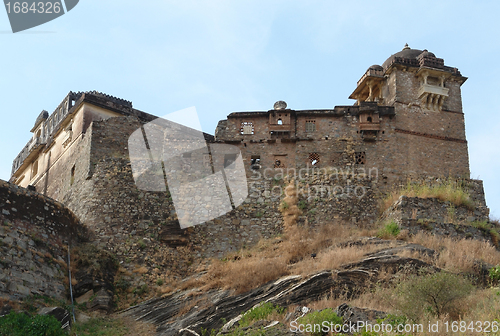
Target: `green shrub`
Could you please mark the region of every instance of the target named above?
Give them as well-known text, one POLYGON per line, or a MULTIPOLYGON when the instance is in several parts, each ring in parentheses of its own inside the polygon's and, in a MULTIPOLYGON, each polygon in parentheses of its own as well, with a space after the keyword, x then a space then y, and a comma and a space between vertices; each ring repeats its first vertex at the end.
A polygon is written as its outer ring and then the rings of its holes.
POLYGON ((331 308, 328 308, 323 310, 315 312, 312 312, 298 319, 298 324, 308 325, 308 324, 312 325, 313 330, 315 325, 319 325, 320 330, 312 331, 309 335, 316 336, 320 336, 324 334, 321 330, 323 326, 323 322, 327 322, 328 324, 333 323, 333 325, 340 324, 343 322, 342 318, 337 315, 331 308))
POLYGON ((493 245, 498 246, 499 241, 500 239, 500 235, 496 229, 495 229, 491 223, 486 220, 482 220, 484 221, 479 221, 471 222, 470 225, 479 229, 485 233, 489 234, 492 241, 493 245))
POLYGON ((485 220, 481 221, 475 221, 470 223, 470 225, 479 229, 482 231, 487 232, 489 232, 491 228, 490 224, 485 220))
POLYGON ((457 317, 461 312, 460 301, 471 293, 474 287, 468 280, 460 276, 444 272, 438 272, 436 273, 419 276, 414 275, 407 280, 398 284, 396 288, 396 298, 395 303, 397 308, 412 321, 417 322, 424 312, 437 317, 441 317, 447 314, 453 317, 457 317))
POLYGON ((146 248, 146 244, 142 239, 137 242, 138 247, 142 250, 145 248, 146 248))
POLYGON ((54 317, 50 315, 36 315, 32 317, 24 313, 17 313, 12 311, 7 315, 0 318, 0 335, 3 336, 66 336, 67 334, 61 327, 60 322, 54 317))
POLYGON ((388 239, 389 238, 396 237, 400 232, 400 228, 397 222, 393 221, 386 223, 382 229, 380 229, 377 235, 380 238, 388 239))
POLYGON ((281 314, 284 312, 284 308, 280 307, 269 302, 264 302, 248 311, 244 314, 239 322, 240 327, 244 327, 249 326, 253 321, 264 320, 270 315, 274 313, 281 314))
POLYGON ((131 285, 131 283, 130 282, 123 278, 119 278, 115 283, 115 288, 120 290, 122 291, 126 291, 131 285))
POLYGON ((298 202, 298 207, 300 210, 304 210, 307 206, 307 202, 303 200, 302 200, 298 202))
POLYGON ((139 287, 138 287, 133 291, 135 295, 142 296, 144 294, 149 292, 149 288, 147 284, 145 284, 139 287))
POLYGON ((500 279, 500 265, 496 265, 498 266, 493 267, 490 269, 489 270, 489 276, 491 280, 495 281, 499 281, 500 279))

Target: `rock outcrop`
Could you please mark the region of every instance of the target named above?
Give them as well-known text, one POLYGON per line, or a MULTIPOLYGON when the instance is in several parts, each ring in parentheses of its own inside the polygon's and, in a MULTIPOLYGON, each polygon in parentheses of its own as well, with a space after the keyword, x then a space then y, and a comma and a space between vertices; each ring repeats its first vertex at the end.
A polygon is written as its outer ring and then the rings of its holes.
MULTIPOLYGON (((195 290, 179 291, 161 298, 155 298, 120 312, 120 316, 129 316, 141 321, 152 323, 157 327, 158 335, 192 335, 201 334, 201 330, 218 330, 224 326, 223 321, 227 320, 234 324, 239 320, 240 315, 261 302, 269 302, 285 307, 298 304, 303 305, 322 298, 330 296, 348 298, 354 298, 376 282, 381 271, 396 273, 402 270, 416 272, 422 268, 433 268, 430 264, 418 259, 395 256, 396 251, 405 249, 417 251, 426 254, 432 254, 436 252, 418 245, 401 242, 399 247, 383 248, 388 244, 394 242, 377 239, 354 241, 350 244, 379 244, 382 248, 376 253, 370 254, 358 262, 343 266, 338 270, 325 270, 308 276, 292 275, 268 283, 246 293, 235 295, 227 290, 214 290, 204 293, 199 293, 195 290)), ((355 319, 353 310, 343 309, 342 314, 351 319, 355 319)), ((363 310, 357 310, 357 314, 361 316, 363 310)))

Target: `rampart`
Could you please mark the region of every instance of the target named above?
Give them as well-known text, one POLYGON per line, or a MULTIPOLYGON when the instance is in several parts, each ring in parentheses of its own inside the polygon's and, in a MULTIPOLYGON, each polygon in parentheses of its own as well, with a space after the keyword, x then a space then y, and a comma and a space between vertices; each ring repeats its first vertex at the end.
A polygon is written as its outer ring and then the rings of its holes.
POLYGON ((0 180, 0 249, 2 256, 0 264, 0 299, 15 301, 34 294, 50 296, 56 299, 65 300, 67 292, 67 248, 88 239, 89 233, 72 212, 61 203, 37 193, 0 180))

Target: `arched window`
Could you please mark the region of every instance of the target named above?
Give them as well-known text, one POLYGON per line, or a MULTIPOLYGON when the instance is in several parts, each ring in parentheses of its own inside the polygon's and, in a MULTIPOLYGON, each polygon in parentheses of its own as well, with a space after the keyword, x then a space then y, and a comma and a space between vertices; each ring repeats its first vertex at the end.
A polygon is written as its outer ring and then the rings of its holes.
POLYGON ((278 119, 278 123, 277 121, 278 125, 282 125, 283 123, 282 119, 278 119))

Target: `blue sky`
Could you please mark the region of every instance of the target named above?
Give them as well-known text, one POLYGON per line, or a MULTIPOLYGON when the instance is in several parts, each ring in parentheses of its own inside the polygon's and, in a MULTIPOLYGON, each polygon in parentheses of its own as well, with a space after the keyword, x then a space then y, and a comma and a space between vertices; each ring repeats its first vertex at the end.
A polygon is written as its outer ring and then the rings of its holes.
POLYGON ((290 1, 191 1, 133 1, 82 0, 72 11, 53 21, 24 32, 12 34, 6 12, 0 9, 1 72, 0 79, 0 144, 1 148, 0 179, 9 180, 12 161, 31 136, 29 132, 38 114, 45 108, 51 113, 69 91, 96 90, 133 101, 134 107, 159 116, 192 106, 197 108, 203 130, 213 134, 217 121, 234 111, 267 110, 278 100, 285 100, 292 109, 330 108, 336 105, 349 105, 354 102, 347 98, 366 69, 373 64, 380 64, 407 43, 414 49, 427 49, 445 60, 446 65, 458 67, 464 76, 469 77, 462 90, 472 177, 484 180, 488 204, 494 217, 500 217, 500 175, 496 172, 500 165, 500 149, 496 145, 500 128, 499 107, 495 98, 500 91, 498 56, 500 52, 499 23, 500 2, 496 1, 290 1))

